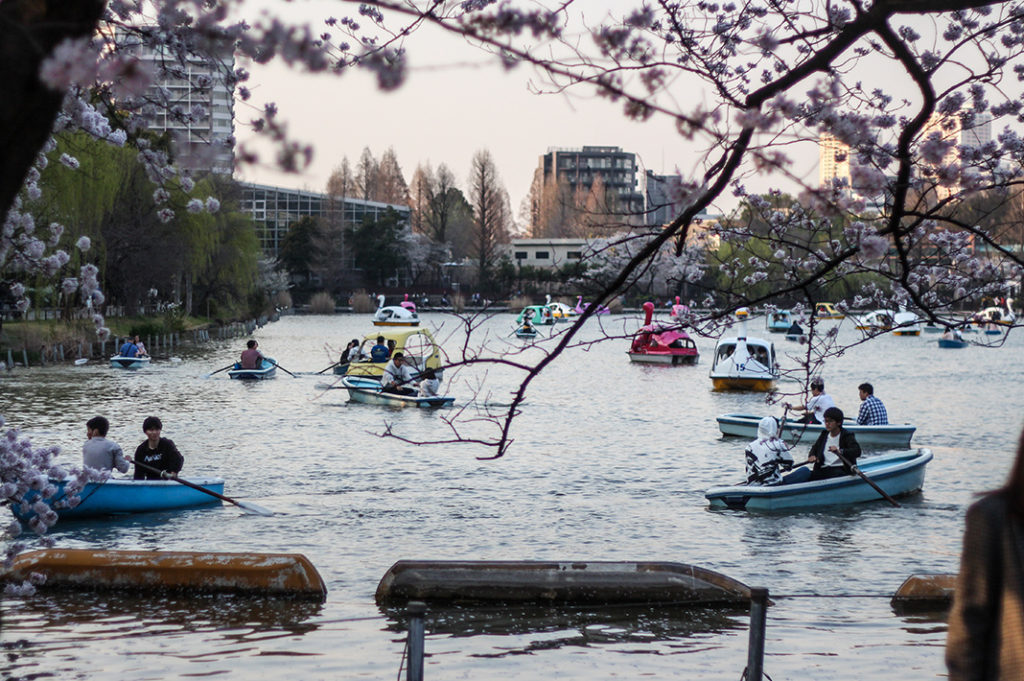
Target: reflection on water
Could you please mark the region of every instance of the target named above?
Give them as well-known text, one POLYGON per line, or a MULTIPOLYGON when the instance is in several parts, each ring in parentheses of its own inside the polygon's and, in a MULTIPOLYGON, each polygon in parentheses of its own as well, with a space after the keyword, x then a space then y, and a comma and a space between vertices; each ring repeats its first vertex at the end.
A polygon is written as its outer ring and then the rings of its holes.
MULTIPOLYGON (((444 440, 452 434, 437 412, 349 406, 340 390, 325 394, 314 386, 332 379, 314 373, 334 361, 324 350, 370 331, 368 316, 288 317, 257 332, 260 345, 297 376, 247 384, 209 373, 238 357, 244 338, 181 349, 179 364, 155 361, 146 371, 125 372, 98 365, 17 370, 0 378, 0 414, 39 443, 63 446, 67 462, 78 459, 87 418, 99 413, 111 419, 111 437, 128 451, 143 440, 142 419, 157 414, 186 458, 184 474, 224 476, 228 496, 276 510, 272 518, 242 514, 233 505, 57 526, 57 545, 79 548, 301 552, 311 559, 329 586, 324 605, 217 598, 154 600, 106 594, 50 594, 27 601, 3 601, 0 637, 12 678, 149 679, 221 678, 386 679, 399 669, 404 642, 402 613, 381 612, 373 602, 377 583, 396 560, 643 560, 693 563, 770 590, 766 670, 774 679, 934 678, 942 674, 943 624, 893 613, 888 599, 910 573, 956 571, 965 508, 975 492, 999 486, 1009 467, 1024 411, 1024 342, 1017 333, 999 350, 959 350, 955 362, 926 339, 886 337, 848 351, 824 370, 830 393, 847 413, 857 413, 857 384, 870 380, 893 420, 917 425, 913 445, 933 448, 923 493, 892 509, 885 501, 834 511, 776 514, 707 511, 704 489, 744 477, 743 439, 722 438, 714 417, 725 412, 765 413, 764 395, 711 392, 706 366, 657 368, 630 365, 620 342, 570 352, 533 382, 508 455, 494 462, 475 459, 486 452, 474 447, 423 447, 379 436, 387 428, 412 440, 444 440)), ((455 610, 429 614, 426 676, 433 681, 470 678, 535 679, 555 676, 570 681, 636 677, 706 679, 739 678, 746 660, 746 614, 645 609, 624 611, 455 610)), ((508 366, 446 371, 445 388, 460 407, 472 401, 506 404, 520 374, 508 366)), ((447 320, 441 340, 450 356, 460 348, 459 326, 441 315, 422 316, 432 329, 447 320)), ((510 314, 482 322, 495 348, 509 347, 510 314)), ((494 437, 492 426, 480 420, 465 430, 472 437, 494 437)), ((640 321, 617 316, 608 322, 632 330, 640 321)), ((697 339, 701 352, 710 352, 714 341, 697 339)), ((583 336, 595 338, 601 325, 590 324, 583 336)), ((842 326, 839 337, 849 339, 857 332, 842 326)))

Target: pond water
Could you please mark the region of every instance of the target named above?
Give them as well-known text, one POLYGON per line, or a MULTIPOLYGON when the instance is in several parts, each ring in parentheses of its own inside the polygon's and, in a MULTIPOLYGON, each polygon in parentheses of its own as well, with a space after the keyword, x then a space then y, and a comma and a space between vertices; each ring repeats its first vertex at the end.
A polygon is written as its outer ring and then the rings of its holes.
MULTIPOLYGON (((87 418, 102 413, 113 423, 110 435, 129 451, 144 439, 140 423, 154 413, 186 457, 185 474, 226 477, 225 494, 278 511, 272 518, 243 514, 231 506, 58 525, 53 534, 61 547, 137 549, 302 552, 316 565, 330 589, 324 604, 227 597, 135 597, 106 594, 54 594, 2 601, 1 666, 5 678, 272 679, 395 678, 406 639, 401 618, 374 605, 374 590, 387 569, 399 559, 516 559, 673 561, 696 564, 771 590, 765 670, 774 679, 942 678, 945 625, 941 617, 897 616, 888 605, 893 591, 913 572, 957 570, 964 510, 974 494, 1001 484, 1012 460, 1024 410, 1024 334, 1012 333, 1003 347, 943 350, 927 335, 915 338, 887 336, 851 349, 825 368, 826 389, 848 414, 857 414, 857 384, 871 380, 894 422, 917 424, 913 445, 933 449, 923 493, 894 509, 883 501, 840 510, 766 515, 707 510, 704 489, 743 478, 743 440, 722 438, 714 417, 727 412, 770 413, 762 394, 714 393, 707 375, 713 339, 697 339, 703 363, 691 368, 629 364, 622 340, 570 350, 532 383, 507 456, 487 462, 488 449, 468 444, 417 445, 380 435, 387 429, 414 442, 451 439, 445 416, 483 416, 508 404, 519 373, 503 365, 476 365, 444 376, 456 409, 430 412, 348 404, 344 390, 318 390, 335 377, 313 374, 332 362, 325 351, 372 330, 368 315, 288 316, 255 332, 263 350, 296 376, 249 383, 208 374, 236 358, 244 340, 217 341, 175 352, 181 362, 160 361, 140 372, 117 371, 94 361, 82 367, 20 368, 0 378, 0 414, 39 444, 60 444, 67 462, 78 461, 87 418)), ((435 612, 428 618, 426 679, 648 678, 739 679, 747 656, 747 613, 666 609, 539 612, 503 609, 435 612)), ((511 335, 513 315, 501 315, 479 323, 491 354, 524 347, 511 335)), ((458 357, 465 328, 452 316, 423 316, 450 356, 458 357)), ((587 322, 584 338, 635 329, 640 319, 623 315, 587 322)), ((465 426, 467 436, 493 437, 492 425, 482 420, 465 426)), ((800 346, 772 336, 791 367, 800 346)), ((839 332, 848 341, 858 334, 847 322, 839 332)))

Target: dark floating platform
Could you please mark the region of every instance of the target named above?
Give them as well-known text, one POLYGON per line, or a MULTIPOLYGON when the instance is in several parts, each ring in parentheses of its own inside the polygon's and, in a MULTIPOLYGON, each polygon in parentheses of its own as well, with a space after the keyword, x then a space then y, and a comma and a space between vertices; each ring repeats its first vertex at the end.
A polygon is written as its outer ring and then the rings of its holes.
POLYGON ((395 563, 382 578, 375 593, 378 605, 394 605, 413 600, 436 604, 478 604, 499 603, 569 605, 605 605, 655 603, 695 605, 747 605, 750 599, 750 588, 734 579, 713 571, 691 565, 671 562, 588 561, 569 562, 547 561, 425 561, 403 560, 395 563))
POLYGON ((946 610, 951 606, 955 589, 957 575, 945 573, 913 574, 905 580, 897 590, 891 600, 891 604, 894 610, 901 613, 927 611, 946 610))

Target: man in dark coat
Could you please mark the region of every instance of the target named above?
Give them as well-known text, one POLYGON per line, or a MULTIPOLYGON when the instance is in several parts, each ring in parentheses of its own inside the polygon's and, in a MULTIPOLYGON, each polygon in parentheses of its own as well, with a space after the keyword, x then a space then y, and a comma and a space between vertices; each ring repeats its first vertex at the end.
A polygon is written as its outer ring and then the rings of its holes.
POLYGON ((825 429, 811 448, 808 458, 813 464, 810 480, 819 480, 853 474, 852 467, 862 452, 853 433, 843 428, 844 414, 838 407, 831 407, 823 412, 825 429))

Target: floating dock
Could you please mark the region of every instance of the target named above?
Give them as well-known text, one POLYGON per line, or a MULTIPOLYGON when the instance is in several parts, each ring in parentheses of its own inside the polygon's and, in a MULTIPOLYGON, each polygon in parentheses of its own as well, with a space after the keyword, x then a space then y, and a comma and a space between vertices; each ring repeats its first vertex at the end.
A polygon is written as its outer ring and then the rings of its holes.
POLYGON ((222 592, 285 596, 323 601, 326 597, 326 586, 316 569, 306 557, 300 554, 268 553, 240 553, 66 549, 49 549, 23 553, 17 556, 10 570, 0 574, 0 581, 26 581, 33 572, 45 576, 45 582, 40 588, 148 590, 162 590, 211 593, 222 592))
POLYGON ((601 605, 655 603, 698 605, 726 604, 744 605, 750 602, 750 587, 719 573, 691 565, 669 562, 586 561, 572 562, 542 561, 426 561, 402 560, 394 564, 379 582, 375 600, 381 605, 394 605, 412 600, 450 604, 473 603, 527 603, 557 605, 601 605))

